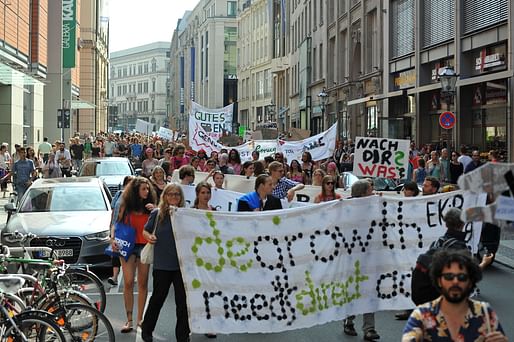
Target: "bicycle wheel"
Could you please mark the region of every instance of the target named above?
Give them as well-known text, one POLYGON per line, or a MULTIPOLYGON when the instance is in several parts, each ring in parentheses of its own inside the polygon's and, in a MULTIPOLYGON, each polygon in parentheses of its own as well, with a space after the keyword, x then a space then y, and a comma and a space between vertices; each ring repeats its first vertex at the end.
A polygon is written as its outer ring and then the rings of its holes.
POLYGON ((65 304, 65 335, 69 334, 72 340, 76 341, 79 340, 83 342, 92 342, 115 341, 115 336, 114 331, 110 322, 106 316, 98 310, 91 306, 75 303, 73 304, 65 304))
POLYGON ((104 284, 93 272, 78 268, 68 268, 61 280, 61 284, 65 287, 82 293, 89 297, 93 301, 95 308, 96 308, 103 313, 105 311, 106 301, 106 294, 104 284))
POLYGON ((13 317, 16 326, 8 327, 5 332, 0 338, 0 342, 17 341, 22 341, 23 337, 19 333, 23 334, 27 341, 34 342, 65 342, 66 340, 62 330, 56 322, 56 318, 55 316, 43 311, 32 310, 23 312, 13 317))
POLYGON ((14 315, 16 315, 20 313, 24 310, 25 310, 26 306, 24 302, 20 297, 13 294, 5 293, 4 292, 3 296, 6 303, 5 304, 8 311, 14 315))

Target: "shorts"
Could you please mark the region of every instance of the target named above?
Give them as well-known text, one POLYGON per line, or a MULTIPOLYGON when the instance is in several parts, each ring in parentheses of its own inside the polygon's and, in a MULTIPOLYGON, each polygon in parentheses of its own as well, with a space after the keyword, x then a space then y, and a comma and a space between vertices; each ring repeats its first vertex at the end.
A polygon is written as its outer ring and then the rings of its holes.
POLYGON ((130 256, 135 255, 137 259, 141 257, 141 252, 145 245, 146 244, 136 244, 130 255, 130 256))

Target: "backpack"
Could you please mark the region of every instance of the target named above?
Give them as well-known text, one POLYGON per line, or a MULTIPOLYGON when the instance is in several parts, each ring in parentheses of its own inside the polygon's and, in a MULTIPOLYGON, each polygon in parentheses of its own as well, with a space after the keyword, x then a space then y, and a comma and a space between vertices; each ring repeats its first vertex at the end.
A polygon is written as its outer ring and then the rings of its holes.
POLYGON ((419 255, 416 262, 416 266, 412 273, 411 290, 413 302, 418 305, 434 300, 440 296, 439 292, 432 284, 429 272, 433 257, 433 256, 437 251, 445 249, 462 249, 467 248, 465 242, 459 240, 453 237, 449 238, 443 236, 432 243, 430 247, 426 252, 419 255))

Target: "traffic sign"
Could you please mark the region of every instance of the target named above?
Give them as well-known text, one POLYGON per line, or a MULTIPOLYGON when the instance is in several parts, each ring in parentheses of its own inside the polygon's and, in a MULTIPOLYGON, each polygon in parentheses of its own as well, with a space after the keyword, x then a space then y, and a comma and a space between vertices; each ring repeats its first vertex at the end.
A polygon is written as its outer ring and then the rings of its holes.
POLYGON ((456 118, 454 113, 449 111, 447 111, 440 114, 439 121, 440 126, 444 129, 450 129, 454 127, 456 123, 456 118))

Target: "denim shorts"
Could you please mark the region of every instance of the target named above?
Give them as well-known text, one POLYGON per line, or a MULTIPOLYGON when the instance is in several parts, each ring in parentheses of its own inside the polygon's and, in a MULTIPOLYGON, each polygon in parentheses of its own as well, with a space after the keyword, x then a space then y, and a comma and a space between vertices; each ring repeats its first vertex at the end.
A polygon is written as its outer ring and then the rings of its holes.
POLYGON ((135 255, 137 259, 141 257, 141 252, 145 245, 146 244, 136 244, 130 255, 135 255))

